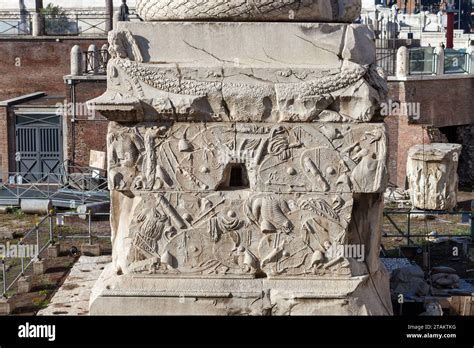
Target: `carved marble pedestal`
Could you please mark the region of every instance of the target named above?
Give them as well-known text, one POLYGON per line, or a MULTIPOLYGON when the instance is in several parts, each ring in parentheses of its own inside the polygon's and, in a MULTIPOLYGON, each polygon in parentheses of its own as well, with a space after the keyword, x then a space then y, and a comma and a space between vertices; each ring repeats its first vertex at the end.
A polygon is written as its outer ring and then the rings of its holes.
MULTIPOLYGON (((360 1, 340 0, 339 8, 320 1, 269 1, 257 12, 239 5, 237 0, 227 1, 231 9, 228 14, 216 13, 216 22, 186 21, 192 12, 178 12, 160 0, 141 1, 137 7, 148 20, 181 19, 177 22, 122 23, 109 35, 111 59, 108 68, 108 91, 90 103, 111 121, 108 134, 109 185, 112 201, 113 261, 96 284, 91 301, 91 314, 247 314, 258 315, 323 314, 392 314, 387 274, 378 258, 382 212, 382 196, 386 181, 386 130, 377 117, 379 104, 386 96, 386 82, 375 65, 375 48, 372 33, 364 26, 340 23, 300 23, 296 19, 352 21, 360 9, 360 1), (273 19, 287 22, 264 22, 273 19), (262 22, 241 22, 250 19, 262 22)), ((206 6, 210 2, 200 1, 198 6, 206 6)))
POLYGON ((457 204, 458 180, 457 170, 462 147, 460 144, 434 143, 433 144, 417 145, 411 147, 408 154, 407 175, 409 182, 411 202, 413 206, 420 209, 433 210, 451 210, 455 208, 457 204))

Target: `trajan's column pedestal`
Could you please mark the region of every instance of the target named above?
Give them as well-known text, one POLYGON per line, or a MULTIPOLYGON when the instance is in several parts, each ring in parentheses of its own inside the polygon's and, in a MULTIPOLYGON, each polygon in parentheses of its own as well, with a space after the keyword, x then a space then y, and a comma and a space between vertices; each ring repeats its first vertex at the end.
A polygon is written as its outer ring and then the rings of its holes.
POLYGON ((112 204, 113 262, 104 272, 93 290, 90 314, 239 315, 299 315, 303 314, 390 315, 392 311, 387 273, 379 259, 382 208, 386 177, 387 138, 378 110, 387 93, 386 81, 375 65, 375 46, 373 34, 366 26, 351 23, 360 15, 360 0, 181 0, 137 0, 137 10, 144 22, 121 22, 109 36, 111 59, 108 66, 108 88, 105 94, 90 103, 110 121, 108 136, 108 170, 112 204))

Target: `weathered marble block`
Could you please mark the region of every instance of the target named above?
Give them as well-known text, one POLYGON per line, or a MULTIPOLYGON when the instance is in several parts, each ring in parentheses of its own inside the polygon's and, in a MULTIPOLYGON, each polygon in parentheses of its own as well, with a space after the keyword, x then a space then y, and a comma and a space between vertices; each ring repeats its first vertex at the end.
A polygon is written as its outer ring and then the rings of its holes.
POLYGON ((379 259, 380 235, 372 232, 379 230, 383 207, 379 194, 261 194, 237 190, 209 194, 187 193, 144 193, 132 197, 113 190, 113 263, 107 267, 94 288, 91 299, 91 314, 179 315, 388 315, 391 311, 387 274, 379 259), (341 246, 353 247, 362 244, 360 257, 346 257, 340 251, 341 246))
POLYGON ((387 134, 378 112, 387 92, 386 80, 375 64, 374 34, 365 26, 348 23, 359 15, 360 0, 208 1, 178 1, 142 0, 137 3, 138 13, 154 22, 122 23, 109 36, 108 88, 106 93, 89 103, 110 120, 107 141, 113 253, 113 261, 97 282, 91 298, 91 314, 242 314, 265 315, 318 314, 391 314, 388 274, 378 258, 384 194, 386 184, 387 134), (314 23, 315 19, 340 23, 314 23))
POLYGON ((108 144, 109 174, 109 190, 161 192, 166 191, 211 192, 241 188, 256 192, 275 192, 279 193, 304 192, 372 193, 383 191, 386 179, 386 132, 383 124, 291 123, 280 124, 262 123, 230 123, 226 122, 200 123, 166 122, 123 125, 113 122, 109 128, 108 144))
POLYGON ((166 275, 205 275, 227 276, 234 275, 256 277, 264 273, 270 278, 293 275, 315 277, 327 274, 338 276, 352 275, 350 260, 326 257, 330 246, 347 243, 347 233, 352 211, 352 196, 348 194, 272 194, 238 190, 225 192, 207 193, 154 193, 137 195, 133 199, 119 198, 121 208, 118 224, 126 227, 119 238, 129 246, 117 257, 117 266, 124 273, 147 273, 166 275))
POLYGON ((325 23, 293 23, 167 22, 139 23, 121 22, 118 30, 110 33, 110 50, 112 59, 108 64, 108 93, 90 102, 93 106, 111 120, 133 122, 162 120, 219 122, 224 121, 253 122, 363 122, 372 120, 378 113, 380 104, 387 94, 386 84, 381 72, 375 67, 375 50, 373 33, 365 26, 353 24, 325 23))
POLYGON ((407 170, 407 175, 409 182, 411 202, 413 206, 420 209, 435 210, 451 210, 455 208, 457 204, 458 180, 457 169, 462 146, 458 144, 435 143, 423 145, 416 145, 410 148, 408 155, 407 170))

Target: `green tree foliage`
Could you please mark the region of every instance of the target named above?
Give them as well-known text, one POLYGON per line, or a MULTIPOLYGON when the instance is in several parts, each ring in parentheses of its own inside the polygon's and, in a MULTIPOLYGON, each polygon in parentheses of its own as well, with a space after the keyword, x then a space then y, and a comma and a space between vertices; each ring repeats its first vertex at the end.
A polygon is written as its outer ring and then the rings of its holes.
POLYGON ((71 22, 68 18, 65 10, 59 6, 56 6, 50 3, 44 8, 40 10, 45 22, 45 30, 47 34, 52 35, 60 35, 71 34, 71 22))

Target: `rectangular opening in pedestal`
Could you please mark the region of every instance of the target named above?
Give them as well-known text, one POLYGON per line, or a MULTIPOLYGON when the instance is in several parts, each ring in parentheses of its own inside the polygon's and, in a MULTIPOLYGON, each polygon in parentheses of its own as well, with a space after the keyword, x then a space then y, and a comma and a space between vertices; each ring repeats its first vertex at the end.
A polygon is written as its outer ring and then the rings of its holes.
POLYGON ((242 190, 250 188, 250 186, 247 169, 244 164, 237 163, 233 163, 228 165, 224 172, 224 178, 223 182, 219 185, 218 190, 224 191, 229 190, 242 190))

